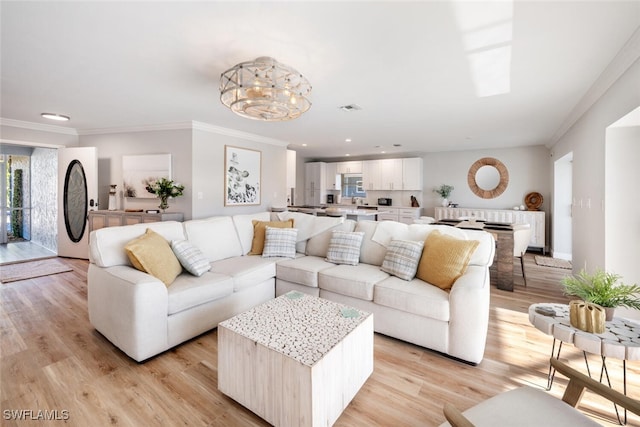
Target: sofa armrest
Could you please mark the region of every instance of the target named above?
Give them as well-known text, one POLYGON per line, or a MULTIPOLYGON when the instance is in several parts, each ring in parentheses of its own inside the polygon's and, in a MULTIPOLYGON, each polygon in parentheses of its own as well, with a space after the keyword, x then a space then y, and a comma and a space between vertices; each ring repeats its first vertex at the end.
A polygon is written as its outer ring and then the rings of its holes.
POLYGON ((474 363, 479 363, 482 359, 484 352, 488 327, 490 295, 490 283, 488 267, 470 265, 465 274, 454 283, 449 296, 450 309, 449 332, 449 355, 474 363))
POLYGON ((116 266, 105 268, 90 263, 88 271, 88 302, 89 318, 92 325, 109 340, 133 359, 141 361, 167 349, 168 341, 168 294, 166 286, 159 280, 145 273, 128 266, 116 266))

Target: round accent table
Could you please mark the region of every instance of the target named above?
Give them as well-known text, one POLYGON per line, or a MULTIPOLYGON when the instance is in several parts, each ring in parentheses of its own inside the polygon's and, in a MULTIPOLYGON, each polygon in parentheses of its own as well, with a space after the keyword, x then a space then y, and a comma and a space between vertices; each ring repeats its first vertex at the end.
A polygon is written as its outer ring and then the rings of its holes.
MULTIPOLYGON (((626 367, 626 361, 635 361, 640 360, 640 323, 626 319, 614 317, 612 321, 606 323, 605 332, 601 334, 590 333, 572 327, 569 320, 569 306, 565 304, 547 303, 539 303, 530 305, 528 312, 530 323, 537 329, 544 333, 553 337, 551 357, 559 358, 563 343, 568 343, 583 351, 584 358, 589 376, 591 376, 586 353, 600 355, 602 359, 602 366, 600 374, 600 382, 602 382, 604 373, 609 387, 611 386, 606 365, 606 357, 612 357, 623 361, 623 380, 624 394, 627 394, 626 367), (552 309, 554 313, 550 315, 536 311, 536 309, 552 309), (560 341, 556 353, 556 341, 560 341)), ((555 372, 550 365, 548 377, 547 390, 552 387, 555 372)), ((624 421, 621 420, 616 407, 616 413, 621 424, 626 424, 626 409, 624 415, 624 421)))

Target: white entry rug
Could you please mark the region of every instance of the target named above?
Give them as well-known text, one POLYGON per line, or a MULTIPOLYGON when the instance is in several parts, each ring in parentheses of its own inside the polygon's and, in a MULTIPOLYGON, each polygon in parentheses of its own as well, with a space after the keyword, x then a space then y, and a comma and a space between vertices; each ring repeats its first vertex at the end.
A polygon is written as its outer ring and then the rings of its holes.
POLYGON ((6 283, 54 274, 72 271, 72 268, 54 258, 52 259, 48 259, 0 266, 0 282, 6 283))

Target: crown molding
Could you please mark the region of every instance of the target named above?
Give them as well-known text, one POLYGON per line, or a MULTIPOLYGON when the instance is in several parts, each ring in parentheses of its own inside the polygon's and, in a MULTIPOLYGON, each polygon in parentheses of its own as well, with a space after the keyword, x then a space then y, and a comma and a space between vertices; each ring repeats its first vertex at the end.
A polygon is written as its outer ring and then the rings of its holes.
POLYGON ((87 135, 110 134, 119 133, 131 133, 140 132, 159 131, 192 129, 192 121, 184 121, 186 122, 181 122, 162 124, 146 125, 119 127, 102 128, 82 129, 78 129, 78 135, 84 136, 87 135))
POLYGON ((40 148, 52 148, 50 149, 66 148, 67 146, 60 144, 39 143, 35 142, 18 140, 2 139, 0 137, 0 143, 3 144, 9 145, 24 146, 40 148))
POLYGON ((590 88, 576 105, 560 127, 556 131, 547 145, 548 148, 552 148, 569 130, 607 91, 612 86, 640 57, 640 28, 638 28, 596 80, 590 88))
POLYGON ((236 137, 241 139, 278 146, 289 146, 288 142, 255 134, 209 124, 195 121, 193 123, 193 129, 221 135, 236 137))
POLYGON ((234 137, 246 140, 280 146, 289 146, 288 142, 283 141, 254 134, 233 129, 218 126, 196 121, 179 122, 163 124, 135 126, 111 128, 84 129, 78 130, 78 135, 92 135, 101 134, 124 133, 177 130, 195 130, 222 135, 234 137))
POLYGON ((0 125, 3 126, 20 128, 38 131, 40 131, 77 136, 78 136, 78 132, 75 128, 71 128, 53 125, 10 119, 0 117, 0 125))

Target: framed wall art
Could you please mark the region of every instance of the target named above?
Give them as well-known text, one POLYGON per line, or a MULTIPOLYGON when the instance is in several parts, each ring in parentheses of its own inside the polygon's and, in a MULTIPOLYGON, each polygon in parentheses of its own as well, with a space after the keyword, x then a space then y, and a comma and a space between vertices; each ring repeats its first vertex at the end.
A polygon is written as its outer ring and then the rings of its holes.
POLYGON ((249 149, 225 145, 225 206, 252 205, 261 205, 261 151, 249 149))
POLYGON ((124 196, 128 198, 156 198, 156 195, 147 191, 146 186, 151 182, 163 177, 171 180, 171 154, 155 154, 153 155, 127 155, 123 156, 123 186, 124 196))

